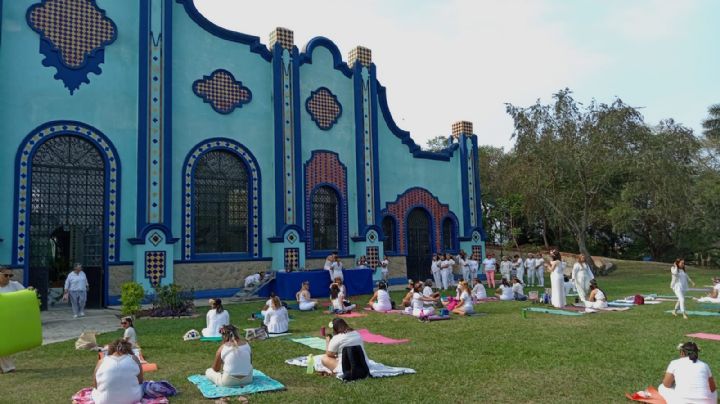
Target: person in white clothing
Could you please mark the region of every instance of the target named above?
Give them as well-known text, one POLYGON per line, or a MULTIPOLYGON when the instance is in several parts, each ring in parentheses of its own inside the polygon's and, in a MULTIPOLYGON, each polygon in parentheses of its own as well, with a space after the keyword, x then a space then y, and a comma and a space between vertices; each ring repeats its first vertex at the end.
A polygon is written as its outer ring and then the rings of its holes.
POLYGON ((342 352, 344 348, 354 346, 359 346, 363 351, 366 361, 368 360, 367 354, 364 348, 364 344, 361 335, 347 324, 343 318, 334 318, 330 324, 335 335, 326 335, 326 350, 325 354, 320 356, 319 359, 323 366, 335 374, 342 372, 342 352))
POLYGON ((339 256, 335 255, 335 262, 332 263, 331 268, 332 269, 331 274, 331 281, 336 279, 337 278, 341 278, 339 279, 344 280, 343 269, 343 265, 341 260, 339 256))
POLYGON ((380 262, 381 272, 382 277, 383 281, 387 282, 389 273, 389 260, 387 255, 384 255, 384 259, 380 262))
POLYGON ((587 308, 596 309, 604 309, 608 307, 607 297, 605 293, 599 288, 596 281, 592 280, 589 287, 590 291, 586 301, 584 303, 587 308))
POLYGON ((439 264, 440 265, 442 281, 442 288, 447 291, 453 284, 452 280, 453 276, 452 267, 454 265, 454 261, 450 258, 449 254, 445 254, 439 264))
POLYGON ((221 299, 217 298, 215 299, 210 299, 209 302, 211 307, 206 315, 206 322, 207 326, 202 331, 202 335, 205 337, 221 337, 220 330, 224 325, 230 324, 230 317, 228 311, 224 309, 221 299))
POLYGON ((235 326, 227 324, 220 330, 222 337, 222 345, 217 349, 212 367, 207 369, 205 373, 206 377, 217 386, 228 387, 241 387, 252 383, 253 377, 252 352, 249 344, 239 336, 239 332, 235 326))
POLYGON ((495 295, 502 301, 510 301, 514 300, 513 289, 505 277, 501 279, 501 284, 496 291, 495 295))
POLYGON ((500 270, 501 276, 509 282, 512 278, 511 279, 512 263, 509 257, 508 256, 504 256, 501 261, 500 266, 500 270))
POLYGON ((704 303, 720 303, 720 278, 717 277, 712 280, 714 284, 713 288, 710 293, 706 296, 696 299, 696 301, 704 303))
POLYGON ((358 260, 356 266, 356 268, 361 269, 367 269, 369 268, 366 256, 362 255, 358 260))
POLYGON ((459 292, 458 303, 452 311, 454 313, 462 316, 469 315, 474 313, 474 309, 473 302, 468 284, 466 281, 460 281, 459 284, 459 292))
POLYGON ((520 281, 523 285, 525 281, 524 278, 525 273, 524 268, 524 263, 522 259, 519 255, 516 254, 513 259, 512 265, 514 270, 516 271, 516 273, 515 277, 517 277, 520 281))
POLYGON ((87 298, 87 292, 89 289, 89 284, 86 275, 83 271, 81 263, 75 263, 72 272, 69 273, 65 282, 64 289, 64 299, 69 299, 72 307, 74 318, 85 316, 84 310, 87 298))
POLYGON ((573 266, 572 277, 578 297, 581 302, 585 301, 589 292, 590 280, 593 279, 592 272, 585 261, 585 257, 582 254, 578 256, 577 261, 573 266))
POLYGON ((456 261, 461 270, 462 277, 464 281, 469 282, 470 280, 470 268, 467 259, 466 253, 462 249, 459 254, 456 258, 456 261))
POLYGON ((533 288, 536 284, 536 279, 535 262, 534 256, 532 253, 528 253, 524 265, 527 277, 527 284, 533 288))
POLYGON ((375 311, 384 312, 392 310, 392 304, 389 293, 387 291, 387 284, 383 281, 378 282, 378 289, 371 298, 368 303, 375 311))
POLYGON ((468 267, 469 267, 470 279, 472 280, 477 279, 478 273, 479 263, 477 254, 473 254, 467 261, 468 267))
POLYGON ((709 366, 704 362, 699 360, 699 349, 695 343, 687 342, 678 346, 680 353, 680 358, 670 362, 658 391, 668 404, 683 404, 687 403, 700 404, 717 404, 717 387, 709 366))
MULTIPOLYGON (((536 286, 544 287, 544 277, 545 265, 545 261, 542 256, 542 254, 538 254, 535 259, 535 268, 538 285, 536 286)), ((562 268, 560 268, 560 272, 562 272, 562 268)))
POLYGON ((516 277, 514 277, 513 280, 512 288, 514 300, 523 301, 527 300, 527 296, 524 293, 524 288, 522 282, 516 277))
POLYGON ((140 401, 143 396, 142 384, 143 380, 142 366, 138 358, 133 354, 131 344, 123 339, 117 339, 108 345, 108 354, 98 361, 94 371, 92 397, 95 404, 133 404, 140 401))
POLYGON ((331 281, 335 278, 333 275, 333 265, 336 261, 337 256, 337 252, 333 252, 327 257, 323 267, 324 270, 328 271, 331 281))
MULTIPOLYGON (((13 292, 23 290, 25 289, 21 283, 16 281, 12 281, 11 278, 14 277, 13 271, 8 268, 0 266, 0 294, 13 292)), ((15 364, 12 358, 8 356, 9 357, 0 357, 0 373, 7 373, 14 372, 16 369, 15 364)))
POLYGON ((471 292, 472 297, 473 297, 478 300, 482 300, 487 299, 487 295, 486 290, 484 286, 477 277, 473 280, 473 288, 471 292))
POLYGON ((433 254, 431 264, 431 273, 434 279, 434 283, 439 290, 443 285, 442 281, 440 265, 440 261, 437 254, 433 254))
POLYGON ((685 267, 685 263, 684 259, 676 259, 674 264, 671 268, 671 287, 678 299, 678 300, 672 312, 673 316, 677 316, 677 310, 679 309, 685 319, 688 319, 685 309, 685 293, 688 289, 688 282, 692 283, 694 287, 696 285, 687 274, 685 267))
POLYGON ((260 283, 262 279, 262 274, 260 273, 256 273, 248 276, 244 279, 244 286, 245 288, 249 288, 260 283))
POLYGON ((417 282, 415 285, 411 301, 411 306, 412 310, 411 314, 416 317, 420 318, 433 315, 435 311, 434 307, 425 305, 426 302, 436 303, 439 297, 427 297, 422 294, 423 286, 422 282, 417 282))
POLYGON ((132 317, 126 316, 121 319, 121 327, 124 329, 123 340, 130 343, 133 349, 138 349, 139 347, 137 340, 137 334, 134 328, 134 323, 132 317))
POLYGON ((310 285, 308 281, 304 281, 301 286, 301 290, 296 293, 296 300, 298 301, 299 311, 307 311, 314 310, 318 302, 315 300, 311 299, 310 289, 310 285))
POLYGON ((340 286, 336 283, 332 283, 330 290, 330 295, 332 306, 332 311, 336 313, 348 313, 355 309, 356 305, 354 304, 350 304, 350 302, 346 300, 345 294, 341 291, 340 286))
POLYGON ((484 271, 486 275, 486 279, 488 288, 495 288, 496 284, 495 280, 496 264, 496 260, 492 254, 488 254, 485 260, 483 260, 483 265, 484 271))
MULTIPOLYGON (((552 305, 557 308, 561 308, 565 306, 566 302, 564 283, 564 277, 560 251, 556 250, 552 250, 550 253, 551 258, 551 262, 545 265, 546 270, 551 273, 551 295, 552 305)), ((542 258, 539 259, 544 262, 542 258)))
POLYGON ((280 300, 276 295, 271 300, 270 307, 265 311, 263 323, 269 334, 278 334, 287 333, 289 326, 289 318, 287 310, 282 304, 280 300))

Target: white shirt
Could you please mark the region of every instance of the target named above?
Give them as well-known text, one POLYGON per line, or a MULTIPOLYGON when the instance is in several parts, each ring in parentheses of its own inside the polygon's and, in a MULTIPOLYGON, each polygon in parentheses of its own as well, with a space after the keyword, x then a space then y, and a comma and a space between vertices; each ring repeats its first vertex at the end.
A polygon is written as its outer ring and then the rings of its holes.
POLYGON ((540 270, 543 269, 545 262, 543 258, 535 258, 534 263, 535 261, 535 266, 536 270, 540 270))
POLYGON ((473 312, 473 303, 471 298, 467 291, 463 291, 460 296, 460 300, 464 301, 463 302, 463 310, 467 313, 473 312))
POLYGON ((432 288, 428 286, 425 286, 423 290, 423 296, 427 297, 431 297, 433 293, 432 288))
POLYGON ((133 327, 128 327, 124 332, 123 338, 127 341, 131 343, 133 348, 137 347, 137 337, 136 332, 133 327))
POLYGON ((265 316, 263 321, 266 326, 269 333, 284 333, 288 331, 289 325, 289 318, 287 310, 285 307, 282 306, 277 309, 271 307, 265 312, 265 316))
POLYGON ((414 292, 416 293, 413 293, 413 297, 411 303, 411 305, 414 311, 417 310, 421 310, 424 308, 424 304, 422 299, 422 295, 418 292, 414 292))
POLYGON ((386 307, 391 308, 391 301, 389 293, 385 290, 381 289, 378 290, 377 299, 377 304, 382 307, 386 307))
POLYGON ((514 300, 513 289, 512 287, 507 287, 504 285, 500 285, 501 295, 501 299, 504 300, 514 300))
POLYGON ((433 273, 437 273, 440 269, 440 261, 434 260, 431 263, 431 272, 433 273))
POLYGON ((706 403, 711 396, 711 393, 709 389, 708 380, 712 375, 711 371, 708 365, 698 359, 694 364, 687 356, 670 362, 666 372, 674 375, 675 381, 675 397, 679 402, 686 403, 706 403))
POLYGON ((230 344, 224 344, 221 351, 221 358, 223 362, 223 372, 232 376, 246 376, 252 374, 253 370, 251 359, 251 349, 249 344, 245 343, 245 344, 237 346, 230 344))
POLYGON ((607 300, 607 299, 602 290, 598 289, 594 297, 596 302, 603 302, 607 300))
POLYGON ((5 293, 13 292, 23 290, 25 289, 21 283, 16 281, 10 281, 7 286, 1 287, 0 288, 0 294, 5 293))
POLYGON ((138 402, 143 398, 142 386, 138 381, 137 377, 140 372, 140 365, 129 355, 116 356, 112 355, 106 355, 101 361, 96 373, 97 388, 93 389, 92 394, 92 398, 96 404, 104 404, 133 403, 138 402))
POLYGON ((478 283, 473 287, 472 292, 473 296, 474 296, 478 299, 486 299, 487 297, 486 291, 484 286, 482 283, 478 283))
POLYGON ((326 270, 330 270, 332 269, 332 265, 334 261, 332 261, 328 259, 326 259, 325 263, 323 268, 326 270))
POLYGON ((512 263, 509 261, 502 261, 500 265, 500 269, 501 273, 510 273, 512 269, 512 263))
POLYGON ((337 354, 338 363, 337 367, 333 370, 336 374, 342 371, 342 351, 345 347, 354 346, 360 346, 362 349, 367 361, 367 355, 365 351, 363 341, 361 335, 356 331, 349 331, 351 332, 342 333, 334 335, 328 344, 327 350, 337 354))
POLYGON ((86 291, 89 287, 89 285, 85 274, 82 270, 78 273, 71 271, 68 275, 65 283, 64 290, 74 292, 82 291, 86 291))
POLYGON ((451 268, 453 261, 451 260, 444 260, 440 261, 440 267, 442 270, 451 269, 451 268))
POLYGON ((250 275, 245 278, 244 283, 245 288, 246 288, 254 284, 260 283, 262 277, 258 274, 252 274, 254 275, 250 275))
POLYGON ((496 260, 493 258, 487 258, 483 260, 484 271, 495 271, 496 269, 496 260))
POLYGON ((389 264, 389 261, 385 259, 380 262, 381 267, 381 271, 383 272, 387 272, 389 264))
POLYGON ((469 269, 470 267, 471 272, 477 272, 479 265, 478 261, 473 259, 468 259, 467 262, 469 269))
POLYGON ((513 267, 517 269, 522 268, 523 266, 523 260, 520 258, 517 259, 517 260, 513 262, 513 267))
POLYGON ((207 328, 203 329, 202 332, 203 336, 208 337, 216 337, 220 336, 219 329, 225 325, 230 324, 230 319, 228 311, 224 310, 218 314, 216 309, 211 309, 206 313, 206 318, 207 328))
POLYGON ((525 267, 527 270, 531 270, 535 268, 535 259, 533 258, 529 258, 525 260, 525 267))
POLYGON ((516 283, 512 285, 512 291, 514 295, 516 294, 519 296, 524 296, 524 290, 523 285, 519 283, 516 283))

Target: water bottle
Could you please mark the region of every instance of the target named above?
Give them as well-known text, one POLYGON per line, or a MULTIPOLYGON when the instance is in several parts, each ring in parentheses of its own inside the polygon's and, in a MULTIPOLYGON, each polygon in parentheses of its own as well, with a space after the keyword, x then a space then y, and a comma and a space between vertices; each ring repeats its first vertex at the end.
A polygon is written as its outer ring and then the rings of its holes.
POLYGON ((307 358, 307 364, 306 373, 309 374, 313 374, 314 372, 314 356, 311 354, 309 354, 307 358))

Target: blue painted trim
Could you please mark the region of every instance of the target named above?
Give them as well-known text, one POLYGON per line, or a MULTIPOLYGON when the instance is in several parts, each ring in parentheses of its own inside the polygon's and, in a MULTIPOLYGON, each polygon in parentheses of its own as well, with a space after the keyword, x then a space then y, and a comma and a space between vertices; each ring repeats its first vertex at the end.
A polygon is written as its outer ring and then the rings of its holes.
POLYGON ((295 211, 293 217, 297 226, 302 227, 304 222, 302 213, 303 211, 303 194, 304 180, 302 168, 302 135, 300 114, 301 108, 300 94, 301 90, 299 66, 300 66, 300 56, 297 47, 293 47, 291 54, 292 72, 291 80, 292 80, 293 91, 292 95, 293 99, 294 149, 294 176, 295 180, 294 187, 295 211))
POLYGON ((139 11, 139 53, 138 76, 139 80, 138 91, 138 119, 137 172, 136 229, 141 230, 148 222, 146 206, 147 200, 147 149, 148 119, 149 119, 147 102, 149 89, 148 82, 148 72, 149 50, 148 41, 152 40, 149 26, 151 15, 150 4, 150 0, 141 0, 139 11))
POLYGON ((474 173, 473 171, 475 185, 476 217, 476 227, 471 229, 469 234, 476 230, 480 233, 482 241, 485 242, 487 239, 483 223, 484 223, 482 209, 482 197, 480 177, 480 169, 478 147, 478 139, 476 135, 472 135, 471 137, 473 156, 475 156, 474 173))
POLYGON ((388 237, 392 237, 393 241, 393 245, 394 249, 392 250, 384 250, 384 254, 390 255, 388 253, 397 253, 398 248, 399 244, 398 235, 398 229, 397 218, 392 214, 388 212, 382 213, 381 226, 381 230, 383 221, 384 222, 385 218, 389 218, 392 222, 392 234, 389 235, 384 233, 384 230, 380 233, 383 237, 382 242, 388 237))
POLYGON ((46 122, 32 130, 23 140, 20 144, 15 159, 15 181, 13 223, 13 244, 12 261, 14 265, 23 266, 23 284, 28 285, 30 265, 30 244, 32 189, 32 161, 38 148, 49 139, 60 136, 79 136, 86 140, 96 148, 103 159, 104 165, 104 192, 103 249, 103 301, 107 302, 108 297, 109 277, 106 269, 109 268, 109 263, 119 261, 120 254, 121 224, 120 216, 121 208, 121 200, 122 170, 120 156, 110 139, 95 127, 76 121, 63 121, 46 122), (24 215, 24 225, 26 237, 24 258, 22 263, 18 263, 18 223, 19 217, 18 210, 19 200, 20 170, 22 158, 27 144, 32 144, 32 148, 27 155, 27 174, 25 186, 27 191, 26 204, 24 215), (115 163, 115 217, 113 218, 115 225, 114 256, 109 255, 110 235, 110 185, 111 161, 115 163), (89 132, 96 134, 106 145, 106 149, 100 148, 97 141, 87 139, 83 134, 89 132), (35 135, 42 132, 43 134, 39 141, 31 140, 35 135), (53 126, 62 126, 61 130, 53 130, 53 126), (108 151, 113 154, 112 161, 108 156, 108 151))
POLYGON ((403 144, 407 145, 410 153, 416 158, 444 161, 448 161, 452 158, 455 151, 459 146, 454 143, 447 148, 439 152, 423 151, 420 146, 416 144, 410 136, 410 132, 400 129, 395 122, 390 112, 386 95, 386 88, 377 81, 377 89, 378 103, 384 119, 388 127, 393 134, 400 139, 403 144))
POLYGON ((428 216, 430 220, 430 237, 431 253, 438 253, 436 246, 436 226, 435 221, 429 209, 424 205, 411 205, 404 214, 404 221, 405 225, 404 234, 406 242, 405 247, 403 252, 406 256, 408 253, 408 247, 409 233, 408 219, 410 214, 414 209, 419 208, 423 210, 428 216))
POLYGON ((377 233, 379 242, 383 241, 383 232, 381 227, 377 225, 366 226, 359 234, 359 236, 352 236, 350 240, 357 242, 363 242, 367 241, 368 234, 370 231, 374 231, 377 233))
POLYGON ((366 187, 365 168, 364 145, 364 117, 363 90, 362 65, 359 63, 355 63, 352 69, 353 75, 353 86, 355 110, 355 150, 356 172, 356 187, 357 196, 356 196, 358 228, 363 229, 367 226, 366 213, 367 208, 366 203, 366 187))
POLYGON ((173 262, 177 264, 200 263, 215 263, 238 262, 240 261, 244 262, 257 261, 270 262, 274 259, 272 257, 250 258, 239 258, 241 259, 224 257, 217 256, 208 258, 203 256, 205 254, 200 254, 199 258, 187 260, 174 260, 173 262))
POLYGON ((268 240, 272 243, 280 243, 284 242, 284 236, 290 231, 294 231, 298 233, 298 242, 305 242, 306 238, 305 231, 298 225, 293 224, 291 225, 287 225, 282 228, 279 236, 269 237, 268 240))
POLYGON ((373 168, 374 178, 373 182, 374 190, 375 224, 379 224, 382 216, 381 213, 380 186, 381 176, 379 160, 379 148, 378 121, 377 106, 378 102, 377 87, 376 68, 375 64, 371 64, 369 69, 370 79, 370 89, 371 123, 373 147, 373 168))
POLYGON ((320 258, 325 257, 334 251, 338 251, 339 256, 348 255, 348 205, 347 196, 343 194, 335 183, 322 182, 315 185, 310 192, 306 200, 308 208, 308 219, 306 243, 306 258, 320 258), (312 198, 315 192, 322 187, 328 187, 336 192, 338 199, 338 247, 326 250, 315 250, 313 245, 312 210, 312 198))
POLYGON ((470 236, 469 229, 471 228, 470 219, 469 193, 468 186, 469 181, 468 172, 468 161, 467 163, 468 153, 467 146, 465 140, 465 134, 461 135, 458 143, 460 150, 460 167, 461 181, 462 203, 462 212, 464 228, 463 230, 466 236, 470 236))
POLYGON ((225 115, 232 113, 236 108, 240 108, 244 105, 252 101, 252 91, 247 87, 243 86, 242 82, 235 79, 235 77, 232 73, 225 69, 220 69, 215 70, 208 75, 204 75, 202 79, 195 80, 191 87, 194 94, 202 99, 204 103, 208 103, 216 112, 225 115), (232 105, 231 109, 227 111, 220 110, 216 106, 214 100, 207 98, 206 94, 200 93, 196 87, 202 82, 212 80, 217 73, 225 73, 229 76, 235 85, 239 86, 241 91, 243 90, 247 91, 249 96, 247 100, 242 100, 232 105))
POLYGON ((223 39, 244 44, 249 46, 251 52, 258 54, 265 60, 270 62, 272 58, 272 54, 265 45, 261 43, 259 37, 249 35, 219 27, 203 16, 196 8, 194 0, 176 0, 179 4, 183 5, 186 12, 191 19, 204 30, 217 37, 223 39))
POLYGON ((333 60, 333 68, 339 71, 349 78, 353 73, 345 61, 343 61, 342 56, 339 49, 333 41, 325 37, 318 36, 311 39, 305 46, 300 56, 299 66, 306 64, 312 64, 312 57, 314 50, 318 47, 324 47, 332 54, 333 60))
POLYGON ((284 184, 285 176, 283 164, 279 163, 284 161, 283 144, 284 146, 284 128, 283 117, 284 113, 283 100, 283 87, 282 72, 283 66, 282 55, 283 49, 279 43, 275 43, 272 50, 273 105, 274 109, 274 133, 275 145, 274 149, 275 159, 275 218, 276 226, 275 233, 277 237, 282 237, 281 229, 286 225, 285 220, 285 199, 284 184))
POLYGON ((144 226, 138 233, 138 237, 130 238, 127 239, 128 242, 133 245, 144 245, 146 242, 147 235, 150 231, 157 230, 163 233, 165 237, 164 242, 166 244, 175 244, 179 239, 172 236, 172 232, 168 227, 161 223, 157 224, 152 224, 144 226))
POLYGON ((173 4, 172 0, 165 0, 164 6, 163 37, 163 43, 164 85, 163 104, 164 108, 163 112, 164 116, 163 123, 163 144, 164 148, 163 155, 164 170, 163 174, 164 178, 162 204, 162 213, 163 221, 168 230, 167 236, 169 241, 172 236, 172 216, 173 210, 172 199, 173 156, 172 141, 173 134, 172 127, 172 94, 173 80, 172 75, 173 28, 173 4))
POLYGON ((306 112, 310 115, 311 119, 321 130, 325 131, 329 131, 339 120, 342 115, 343 108, 336 95, 329 89, 326 87, 322 86, 311 92, 305 102, 305 106, 306 112), (334 100, 339 109, 337 116, 333 120, 327 127, 323 127, 320 122, 312 112, 310 108, 310 103, 314 96, 322 90, 327 91, 334 100))

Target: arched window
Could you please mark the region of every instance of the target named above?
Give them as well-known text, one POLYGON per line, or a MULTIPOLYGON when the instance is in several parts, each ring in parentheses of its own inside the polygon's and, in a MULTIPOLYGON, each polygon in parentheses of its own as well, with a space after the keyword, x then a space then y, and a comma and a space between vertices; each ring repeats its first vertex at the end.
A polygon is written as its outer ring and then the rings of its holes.
POLYGON ((395 240, 395 236, 396 230, 395 220, 390 216, 385 216, 382 221, 382 227, 383 233, 386 238, 383 242, 384 250, 386 252, 396 252, 395 240))
POLYGON ((444 218, 442 225, 442 246, 443 250, 452 250, 455 248, 453 244, 454 238, 454 228, 453 221, 449 218, 444 218))
POLYGON ((248 218, 249 194, 247 169, 239 157, 230 152, 217 150, 208 152, 199 158, 194 173, 194 240, 196 252, 202 253, 248 252, 248 218))
POLYGON ((321 186, 313 193, 311 201, 313 250, 335 250, 339 249, 339 199, 337 193, 331 187, 325 186, 321 186))

